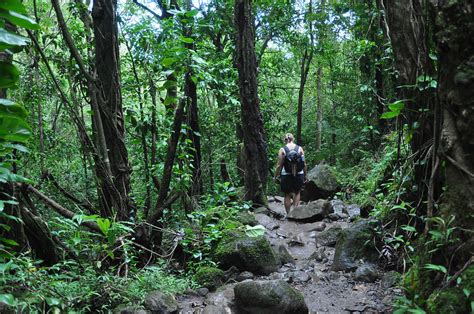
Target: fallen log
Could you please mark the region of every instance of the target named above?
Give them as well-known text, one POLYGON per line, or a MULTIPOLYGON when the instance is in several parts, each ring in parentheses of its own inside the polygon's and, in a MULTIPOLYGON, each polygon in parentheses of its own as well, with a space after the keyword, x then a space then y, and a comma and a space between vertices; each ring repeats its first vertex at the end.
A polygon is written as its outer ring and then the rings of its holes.
MULTIPOLYGON (((24 183, 20 185, 24 190, 35 195, 45 203, 49 207, 65 218, 73 219, 76 215, 75 213, 65 208, 41 192, 32 186, 24 183)), ((96 222, 91 221, 87 221, 80 224, 97 233, 102 233, 99 227, 96 222)))

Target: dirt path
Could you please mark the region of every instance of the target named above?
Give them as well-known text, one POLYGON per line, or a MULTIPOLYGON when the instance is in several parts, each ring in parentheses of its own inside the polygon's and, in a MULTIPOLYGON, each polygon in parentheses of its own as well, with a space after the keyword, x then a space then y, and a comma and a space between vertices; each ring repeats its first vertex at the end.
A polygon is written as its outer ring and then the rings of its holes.
MULTIPOLYGON (((267 276, 258 276, 254 278, 259 280, 284 279, 295 288, 303 293, 310 313, 390 313, 393 296, 400 293, 399 289, 388 286, 383 279, 370 283, 353 280, 354 273, 335 272, 330 269, 335 251, 334 247, 320 245, 316 239, 320 231, 314 231, 315 227, 321 228, 321 223, 308 224, 285 220, 281 221, 276 216, 264 214, 256 214, 257 221, 266 228, 266 236, 274 248, 285 247, 295 262, 283 265, 277 272, 267 276)), ((228 284, 217 291, 203 296, 188 296, 181 299, 180 303, 183 313, 238 313, 232 305, 233 293, 233 284, 228 284), (207 305, 215 305, 216 307, 208 306, 204 312, 203 308, 207 305)), ((351 223, 346 220, 333 221, 325 220, 325 230, 337 225, 346 229, 351 223)), ((283 215, 284 209, 282 203, 274 201, 269 204, 270 210, 283 215)))

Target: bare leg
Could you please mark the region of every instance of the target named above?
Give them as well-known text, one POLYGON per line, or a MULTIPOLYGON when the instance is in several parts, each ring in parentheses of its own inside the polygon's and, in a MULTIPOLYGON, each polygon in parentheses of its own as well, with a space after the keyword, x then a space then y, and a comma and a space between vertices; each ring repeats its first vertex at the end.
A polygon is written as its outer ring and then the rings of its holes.
POLYGON ((290 193, 286 193, 284 199, 284 204, 287 215, 288 214, 291 208, 291 202, 292 194, 290 193))
POLYGON ((297 194, 296 192, 293 200, 293 204, 294 208, 298 207, 300 203, 300 192, 297 192, 297 194))

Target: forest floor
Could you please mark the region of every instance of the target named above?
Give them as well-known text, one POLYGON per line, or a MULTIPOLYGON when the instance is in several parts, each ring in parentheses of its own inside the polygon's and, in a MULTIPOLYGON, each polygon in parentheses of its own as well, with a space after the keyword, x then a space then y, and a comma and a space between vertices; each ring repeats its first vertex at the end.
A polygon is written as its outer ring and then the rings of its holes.
MULTIPOLYGON (((316 239, 319 232, 314 230, 314 224, 302 223, 278 219, 278 215, 265 214, 256 214, 257 221, 266 228, 266 237, 274 247, 285 246, 295 262, 283 265, 277 272, 266 276, 255 276, 253 280, 263 280, 284 279, 303 294, 310 313, 390 313, 393 298, 402 292, 399 288, 393 287, 386 279, 385 273, 381 273, 379 279, 371 283, 354 280, 354 272, 331 271, 331 267, 335 250, 334 245, 324 246, 318 243, 316 239)), ((181 313, 238 313, 233 302, 234 295, 233 288, 235 284, 230 283, 220 288, 216 291, 202 296, 198 295, 186 295, 178 298, 180 305, 181 313)), ((337 225, 343 228, 349 227, 352 223, 347 220, 330 221, 325 219, 326 230, 337 225)), ((284 205, 276 199, 268 205, 273 212, 284 215, 284 205)))

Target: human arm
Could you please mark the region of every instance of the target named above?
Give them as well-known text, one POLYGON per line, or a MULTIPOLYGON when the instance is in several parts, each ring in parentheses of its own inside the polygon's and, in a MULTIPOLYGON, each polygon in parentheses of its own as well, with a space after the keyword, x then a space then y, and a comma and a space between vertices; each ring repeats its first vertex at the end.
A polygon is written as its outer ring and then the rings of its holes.
POLYGON ((282 149, 281 148, 278 154, 277 166, 275 172, 273 179, 275 181, 276 181, 278 177, 279 177, 283 166, 284 160, 284 150, 282 149))
POLYGON ((307 172, 307 165, 304 154, 304 151, 302 147, 300 147, 300 153, 302 157, 304 164, 304 169, 303 167, 304 175, 304 182, 307 182, 308 181, 307 172))

